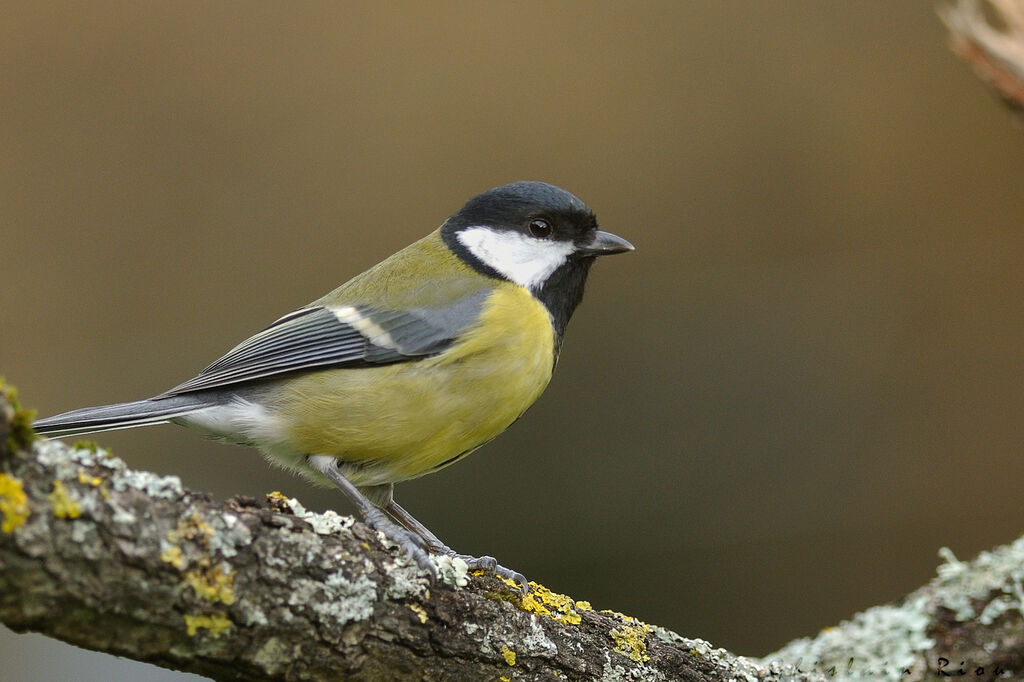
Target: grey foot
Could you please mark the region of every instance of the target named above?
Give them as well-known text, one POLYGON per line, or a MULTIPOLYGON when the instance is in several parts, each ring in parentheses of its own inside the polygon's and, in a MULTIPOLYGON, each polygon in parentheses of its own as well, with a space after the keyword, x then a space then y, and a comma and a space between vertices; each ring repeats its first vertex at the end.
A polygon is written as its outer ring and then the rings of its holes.
POLYGON ((502 578, 516 582, 524 594, 530 592, 529 582, 523 574, 498 564, 496 558, 489 556, 473 557, 468 555, 458 554, 449 549, 446 553, 454 558, 458 558, 466 562, 470 570, 482 570, 486 572, 491 572, 502 578))
POLYGON ((434 564, 430 561, 427 547, 420 537, 404 528, 393 521, 378 509, 374 508, 365 515, 365 520, 373 529, 382 533, 390 540, 398 545, 416 564, 430 576, 432 582, 437 580, 437 572, 434 564))
MULTIPOLYGON (((376 506, 355 486, 342 474, 338 467, 338 460, 332 456, 312 455, 306 458, 309 465, 314 469, 325 475, 359 510, 367 524, 393 541, 422 569, 430 576, 432 582, 436 581, 438 573, 428 557, 429 545, 424 538, 392 520, 386 513, 376 506)), ((390 498, 390 486, 386 492, 390 498)))
POLYGON ((441 540, 397 503, 389 496, 385 508, 390 515, 422 541, 426 550, 432 553, 460 559, 466 562, 470 570, 482 570, 488 572, 492 572, 505 579, 515 581, 525 594, 529 592, 528 580, 522 574, 502 566, 498 564, 496 559, 490 556, 476 557, 457 553, 445 544, 441 540))

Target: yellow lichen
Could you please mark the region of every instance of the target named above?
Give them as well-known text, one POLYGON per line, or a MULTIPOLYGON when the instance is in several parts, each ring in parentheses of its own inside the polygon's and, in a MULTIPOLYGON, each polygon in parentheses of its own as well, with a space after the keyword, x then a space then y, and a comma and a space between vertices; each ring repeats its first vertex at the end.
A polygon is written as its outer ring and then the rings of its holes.
POLYGON ((502 682, 511 682, 511 678, 508 677, 504 675, 503 675, 498 679, 502 682))
MULTIPOLYGON (((518 605, 525 611, 548 617, 562 624, 579 625, 582 619, 579 611, 592 610, 588 601, 576 601, 566 595, 554 592, 539 584, 531 581, 529 585, 531 591, 518 597, 518 605)), ((519 584, 513 580, 500 577, 498 578, 518 592, 519 584)))
POLYGON ((202 520, 198 513, 193 513, 186 519, 179 519, 177 528, 170 530, 166 533, 166 539, 173 544, 179 544, 184 540, 191 540, 197 542, 203 546, 207 546, 216 533, 213 527, 202 520))
POLYGON ((65 485, 62 481, 55 479, 53 483, 53 490, 48 497, 52 505, 54 516, 61 519, 77 519, 81 514, 81 509, 79 505, 75 500, 71 498, 65 485))
POLYGON ((185 582, 192 588, 196 595, 211 602, 219 602, 229 605, 235 602, 233 587, 235 570, 226 569, 223 564, 205 570, 198 568, 187 571, 184 575, 185 582))
POLYGON ((608 609, 603 609, 599 612, 606 615, 614 616, 624 621, 631 622, 637 620, 633 617, 620 612, 608 609))
POLYGON ((192 636, 196 635, 199 629, 205 629, 209 631, 210 636, 216 638, 232 626, 231 622, 224 613, 193 615, 185 613, 184 618, 188 635, 192 636))
POLYGON ((510 666, 514 666, 516 663, 516 652, 510 648, 506 645, 501 646, 501 652, 503 656, 506 663, 510 666))
POLYGON ((0 514, 3 518, 0 528, 2 532, 10 534, 24 523, 29 515, 29 509, 26 496, 20 479, 0 472, 0 514))
POLYGON ((185 518, 179 519, 177 527, 166 532, 165 537, 168 543, 160 554, 161 560, 171 565, 183 574, 183 583, 191 588, 196 597, 212 603, 222 603, 228 605, 235 603, 234 580, 236 573, 226 561, 213 566, 212 558, 200 549, 199 555, 189 555, 180 544, 191 540, 204 548, 208 546, 216 531, 195 512, 185 518))
POLYGON ((421 624, 425 624, 428 620, 428 616, 426 610, 421 606, 417 604, 409 604, 408 607, 417 617, 421 624))
POLYGON ((38 437, 32 429, 32 422, 34 421, 35 411, 23 408, 18 399, 17 389, 0 377, 0 412, 7 423, 7 437, 6 444, 10 452, 14 452, 28 449, 32 442, 38 437))
POLYGON ((279 491, 274 491, 266 494, 265 499, 269 507, 274 511, 282 513, 292 513, 293 511, 289 502, 289 498, 279 491))
MULTIPOLYGON (((180 544, 187 540, 196 541, 205 548, 216 531, 196 513, 192 513, 189 517, 179 519, 176 528, 167 531, 165 537, 170 546, 163 550, 160 556, 162 561, 170 564, 180 571, 184 571, 190 563, 189 557, 182 551, 180 544)), ((210 563, 207 558, 200 562, 205 567, 209 567, 210 563)), ((195 580, 202 583, 202 580, 197 576, 195 580)), ((196 588, 197 595, 201 590, 196 588)))
POLYGON ((161 552, 160 557, 162 561, 170 564, 180 571, 185 569, 187 567, 188 561, 181 550, 181 548, 176 545, 172 545, 161 552))
POLYGON ((648 625, 630 618, 636 625, 627 625, 620 629, 614 629, 610 631, 610 636, 615 644, 614 651, 625 655, 635 662, 642 662, 649 661, 651 657, 647 653, 646 637, 652 631, 648 625))
POLYGON ((102 485, 103 479, 97 476, 91 476, 84 471, 80 470, 77 475, 78 482, 83 485, 89 485, 95 487, 102 485))

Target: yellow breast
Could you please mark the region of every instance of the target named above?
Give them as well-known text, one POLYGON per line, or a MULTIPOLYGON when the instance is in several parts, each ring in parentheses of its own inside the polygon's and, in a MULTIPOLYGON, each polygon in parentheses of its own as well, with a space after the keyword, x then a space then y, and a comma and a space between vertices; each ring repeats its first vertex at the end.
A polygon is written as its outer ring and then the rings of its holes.
POLYGON ((288 406, 277 413, 287 430, 285 449, 300 454, 334 455, 345 463, 344 472, 356 486, 369 486, 414 478, 446 466, 500 434, 538 398, 550 381, 554 363, 554 333, 547 309, 522 287, 503 282, 486 301, 476 326, 462 333, 463 339, 438 356, 380 367, 324 370, 289 380, 282 405, 288 406))

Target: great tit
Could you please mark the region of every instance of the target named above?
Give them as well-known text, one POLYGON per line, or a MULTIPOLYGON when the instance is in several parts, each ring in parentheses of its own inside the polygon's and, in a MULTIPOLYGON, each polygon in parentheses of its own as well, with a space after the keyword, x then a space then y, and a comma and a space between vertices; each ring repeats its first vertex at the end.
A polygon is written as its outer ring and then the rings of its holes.
POLYGON ((240 344, 190 380, 147 400, 80 409, 35 421, 37 433, 62 436, 170 422, 193 428, 221 441, 257 447, 269 461, 317 482, 336 485, 355 505, 370 525, 398 543, 428 574, 435 575, 428 552, 459 556, 473 568, 491 569, 526 586, 524 576, 498 565, 492 558, 457 555, 393 500, 393 484, 440 470, 461 459, 504 431, 534 403, 551 379, 567 323, 581 299, 589 270, 596 257, 630 251, 635 247, 621 237, 599 230, 593 212, 576 196, 551 184, 524 181, 497 187, 472 198, 436 230, 315 301, 283 317, 240 344))

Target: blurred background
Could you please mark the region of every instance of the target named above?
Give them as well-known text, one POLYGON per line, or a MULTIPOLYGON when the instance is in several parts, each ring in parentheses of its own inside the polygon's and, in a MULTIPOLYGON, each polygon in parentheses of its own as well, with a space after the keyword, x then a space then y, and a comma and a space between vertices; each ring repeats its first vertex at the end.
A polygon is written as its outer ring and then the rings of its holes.
MULTIPOLYGON (((4 3, 0 8, 0 371, 41 414, 153 395, 193 375, 238 341, 435 228, 473 194, 516 179, 546 180, 572 190, 593 207, 603 227, 631 239, 637 252, 598 263, 569 332, 554 382, 536 406, 506 434, 454 468, 398 487, 399 501, 456 549, 497 559, 551 588, 747 655, 762 655, 872 605, 896 599, 932 578, 942 545, 964 558, 1020 535, 1024 399, 1024 136, 1012 118, 950 52, 933 2, 708 2, 329 3, 4 3)), ((209 443, 183 428, 164 426, 96 437, 135 467, 171 474, 220 497, 280 490, 315 509, 350 510, 340 495, 269 468, 255 451, 209 443)), ((0 629, 0 656, 13 680, 182 680, 180 675, 0 629)))

